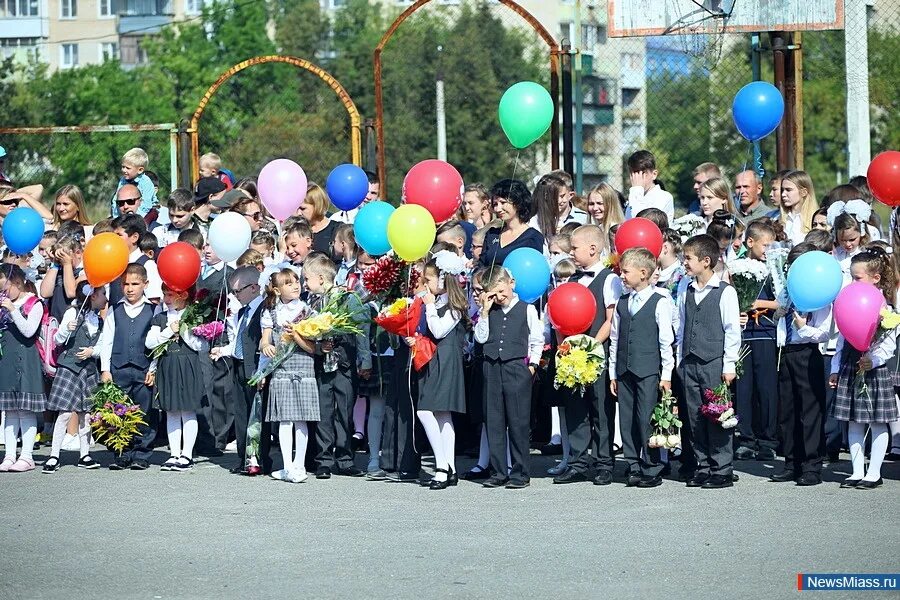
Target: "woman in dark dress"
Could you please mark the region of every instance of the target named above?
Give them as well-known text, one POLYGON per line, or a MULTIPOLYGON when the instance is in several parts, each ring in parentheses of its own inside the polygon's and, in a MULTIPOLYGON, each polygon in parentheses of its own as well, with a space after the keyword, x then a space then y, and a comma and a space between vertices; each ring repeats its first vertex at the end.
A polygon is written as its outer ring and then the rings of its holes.
POLYGON ((326 215, 329 204, 329 199, 323 188, 315 183, 309 183, 306 196, 297 212, 308 221, 313 233, 312 251, 323 252, 333 259, 332 246, 336 230, 340 223, 330 220, 326 215))
POLYGON ((491 229, 485 236, 480 262, 482 266, 500 265, 513 250, 520 248, 532 248, 542 253, 544 246, 544 237, 539 231, 527 225, 532 213, 531 194, 521 180, 505 179, 495 184, 490 191, 495 213, 503 222, 502 227, 491 229))

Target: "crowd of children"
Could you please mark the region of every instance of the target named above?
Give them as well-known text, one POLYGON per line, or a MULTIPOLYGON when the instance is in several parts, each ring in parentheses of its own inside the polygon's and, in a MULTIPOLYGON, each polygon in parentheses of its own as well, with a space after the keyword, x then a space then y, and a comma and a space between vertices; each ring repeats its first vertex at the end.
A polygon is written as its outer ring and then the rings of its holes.
MULTIPOLYGON (((462 479, 511 490, 530 486, 532 446, 561 458, 549 471, 554 483, 612 484, 620 452, 628 487, 657 488, 674 468, 688 487, 727 488, 736 482, 735 461, 784 461, 771 479, 804 486, 822 484, 822 468, 848 449, 852 471, 840 487, 870 489, 882 485, 881 464, 900 453, 896 330, 880 336, 865 353, 849 345, 837 329, 829 306, 808 313, 795 309, 768 254, 784 247, 787 266, 814 249, 830 252, 840 264, 846 283, 862 280, 879 288, 889 308, 897 304, 900 236, 893 220, 885 242, 863 181, 837 187, 818 204, 810 177, 802 171, 778 172, 770 182, 772 207, 762 200, 762 183, 752 170, 739 173, 733 190, 718 166, 707 162, 695 169, 696 213, 675 220, 673 196, 662 187, 653 154, 642 150, 628 158, 632 186, 625 195, 602 183, 576 198, 570 175, 557 171, 536 179, 534 196, 520 180, 467 186, 458 216, 439 226, 433 250, 413 267, 420 273, 413 294, 424 306, 416 337, 391 336, 372 323, 379 307, 367 297, 362 274, 376 259, 355 244, 352 210, 324 217, 328 197, 315 183, 295 216, 279 224, 268 217, 252 178, 236 181, 217 155, 203 155, 195 190, 175 189, 160 207, 146 153, 136 148, 124 154, 121 179, 110 206, 110 217, 90 226, 78 187, 59 189, 43 240, 32 258, 5 253, 0 276, 0 407, 4 416, 2 472, 33 471, 37 433, 45 421, 51 449, 42 472, 55 474, 66 461, 61 450, 78 450, 80 468, 99 468, 91 455, 90 400, 100 382, 114 381, 145 415, 130 446, 108 467, 116 471, 149 469, 155 445, 168 445, 169 457, 158 467, 164 471, 190 472, 196 456, 220 456, 232 443, 238 455, 230 472, 294 483, 340 476, 417 481, 435 491, 454 486, 462 479), (529 304, 517 296, 515 276, 501 265, 506 255, 523 246, 544 253, 553 273, 551 288, 570 281, 585 287, 596 301, 595 317, 583 333, 602 344, 606 359, 598 378, 581 393, 553 386, 556 348, 564 341, 547 316, 547 295, 529 304), (121 277, 105 288, 90 288, 81 265, 84 245, 91 236, 108 230, 122 237, 129 249, 129 265, 121 277), (178 240, 195 246, 203 264, 196 285, 182 293, 163 284, 154 259, 159 249, 178 240), (246 217, 253 233, 249 249, 232 264, 221 260, 205 239, 211 219, 227 210, 246 217), (360 332, 322 340, 305 339, 291 326, 338 299, 354 315, 360 332), (219 297, 226 332, 212 341, 182 329, 181 319, 199 292, 219 297), (636 216, 656 223, 664 240, 659 257, 640 247, 616 255, 613 240, 619 224, 636 216), (682 422, 680 448, 651 448, 654 407, 671 391, 682 422), (739 256, 767 270, 755 302, 742 313, 728 266, 739 256), (730 389, 739 421, 733 430, 705 413, 711 392, 730 389), (260 364, 275 357, 289 341, 297 349, 256 386, 249 383, 260 364), (434 354, 420 370, 410 363, 418 335, 430 341, 434 354), (478 459, 472 469, 459 474, 455 457, 467 449, 478 459), (364 471, 353 460, 367 439, 369 458, 364 471), (422 454, 434 456, 434 475, 422 477, 422 454), (257 412, 260 426, 258 445, 247 440, 257 412)), ((12 186, 0 187, 0 200, 26 201, 12 186)), ((378 197, 377 178, 370 174, 370 200, 378 197)))

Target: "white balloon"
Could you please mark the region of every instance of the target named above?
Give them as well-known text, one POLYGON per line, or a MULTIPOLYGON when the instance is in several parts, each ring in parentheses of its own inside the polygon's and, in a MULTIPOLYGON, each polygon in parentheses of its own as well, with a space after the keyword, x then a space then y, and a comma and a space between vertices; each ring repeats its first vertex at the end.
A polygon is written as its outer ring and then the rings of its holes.
POLYGON ((250 226, 246 218, 236 212, 226 212, 215 218, 210 226, 208 234, 208 241, 218 257, 225 262, 234 261, 244 253, 249 247, 252 234, 250 226))

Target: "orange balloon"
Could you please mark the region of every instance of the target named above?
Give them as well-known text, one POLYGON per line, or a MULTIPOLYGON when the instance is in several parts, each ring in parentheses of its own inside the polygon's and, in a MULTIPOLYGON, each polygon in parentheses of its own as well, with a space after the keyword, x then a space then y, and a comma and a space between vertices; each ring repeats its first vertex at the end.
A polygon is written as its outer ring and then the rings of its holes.
POLYGON ((108 284, 121 276, 127 267, 129 253, 128 248, 124 240, 113 232, 107 232, 96 235, 86 244, 83 255, 83 265, 89 284, 95 288, 108 284))

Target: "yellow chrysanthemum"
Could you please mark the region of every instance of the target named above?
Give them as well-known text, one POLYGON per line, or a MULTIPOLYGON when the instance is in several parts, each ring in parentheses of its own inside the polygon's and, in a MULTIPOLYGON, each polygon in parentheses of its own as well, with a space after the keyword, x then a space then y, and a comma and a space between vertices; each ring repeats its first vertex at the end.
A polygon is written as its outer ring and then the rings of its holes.
POLYGON ((880 313, 881 319, 881 326, 883 329, 890 330, 894 329, 900 325, 900 313, 896 313, 887 308, 883 308, 880 313))
POLYGON ((387 309, 387 314, 391 316, 395 316, 408 307, 409 303, 408 299, 404 298, 400 298, 391 304, 387 309))

